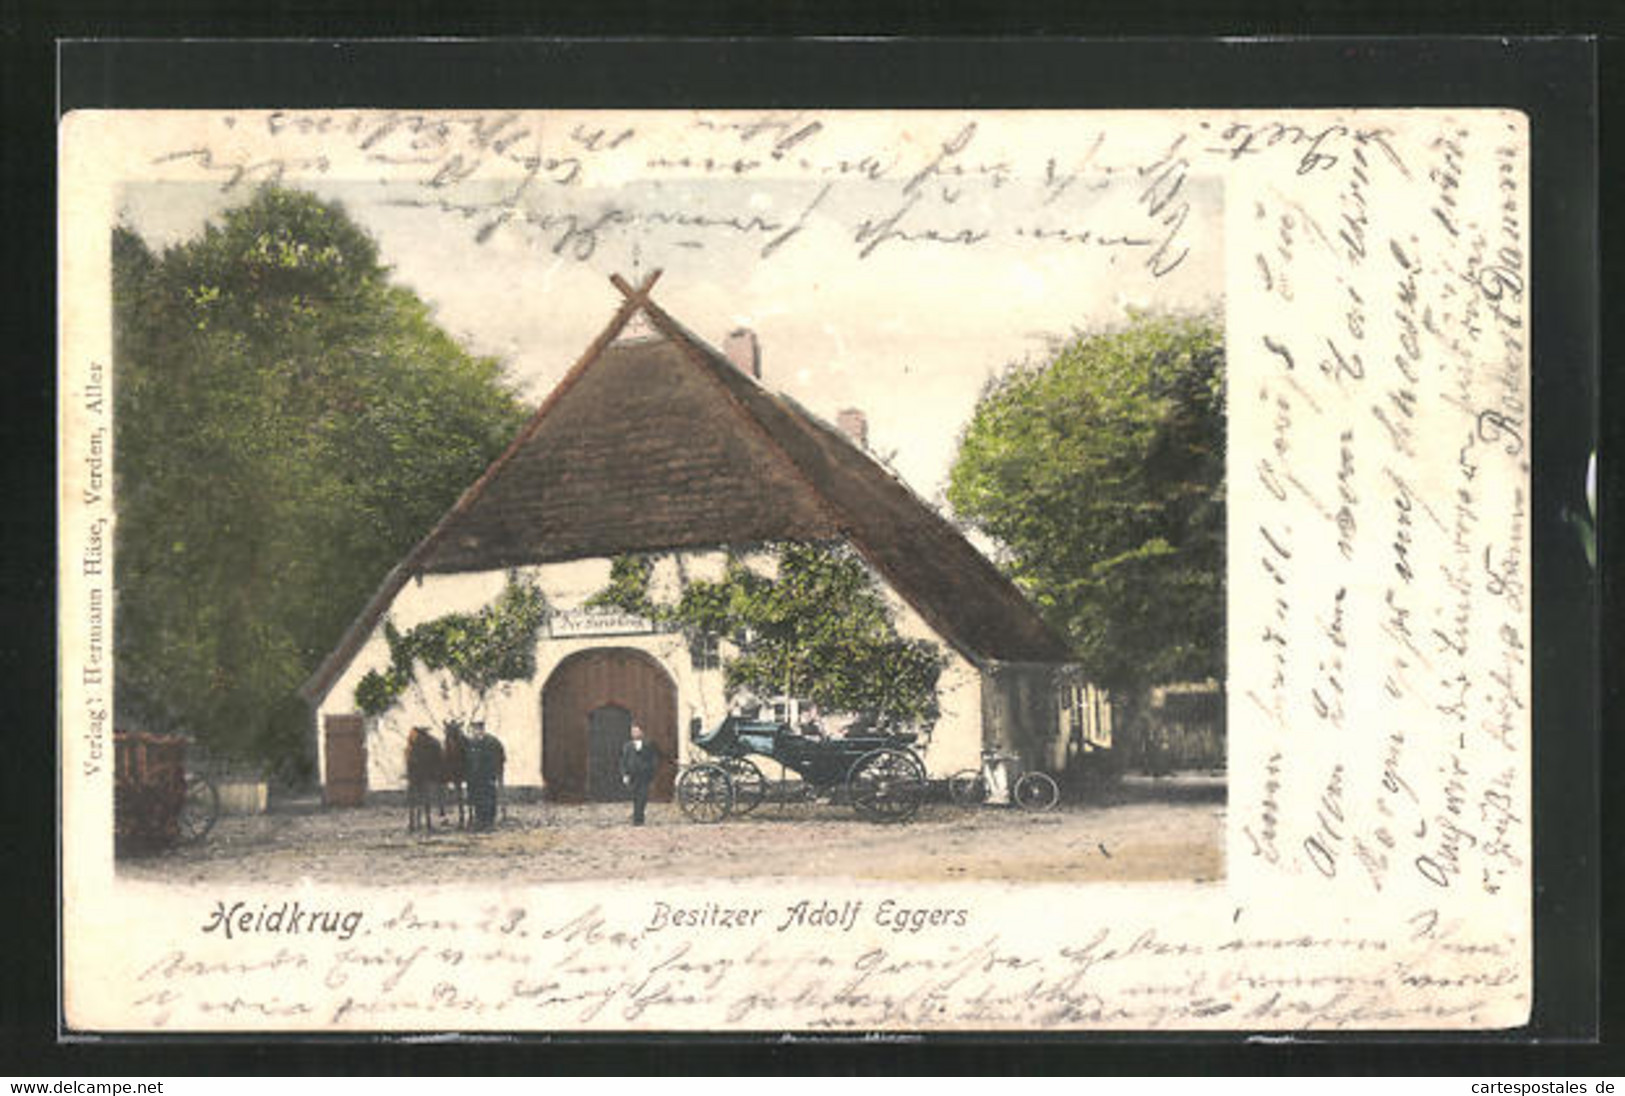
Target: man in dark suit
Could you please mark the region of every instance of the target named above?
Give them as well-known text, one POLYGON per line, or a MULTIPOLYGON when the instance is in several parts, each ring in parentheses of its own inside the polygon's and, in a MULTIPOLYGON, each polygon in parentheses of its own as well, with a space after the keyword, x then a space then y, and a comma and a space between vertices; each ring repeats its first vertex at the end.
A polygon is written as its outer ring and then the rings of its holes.
POLYGON ((641 726, 634 721, 630 731, 632 737, 623 747, 620 760, 620 766, 623 782, 631 791, 633 802, 632 824, 640 826, 644 824, 645 809, 651 784, 661 757, 654 744, 646 740, 641 726))
POLYGON ((466 742, 466 779, 469 797, 473 810, 472 830, 485 832, 494 829, 498 803, 498 790, 503 780, 505 764, 505 750, 495 736, 488 734, 482 721, 472 724, 472 734, 466 742))

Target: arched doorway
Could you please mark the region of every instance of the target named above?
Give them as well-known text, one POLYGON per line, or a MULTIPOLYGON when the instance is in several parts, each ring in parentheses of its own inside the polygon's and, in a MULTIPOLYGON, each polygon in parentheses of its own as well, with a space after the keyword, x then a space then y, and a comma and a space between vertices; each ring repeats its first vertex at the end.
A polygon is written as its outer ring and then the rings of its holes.
POLYGON ((651 656, 632 648, 600 648, 579 652, 564 659, 550 675, 542 691, 543 780, 550 797, 564 802, 623 798, 618 769, 620 746, 627 740, 632 722, 637 722, 668 763, 658 768, 650 799, 669 801, 674 783, 677 746, 676 686, 662 666, 651 656))

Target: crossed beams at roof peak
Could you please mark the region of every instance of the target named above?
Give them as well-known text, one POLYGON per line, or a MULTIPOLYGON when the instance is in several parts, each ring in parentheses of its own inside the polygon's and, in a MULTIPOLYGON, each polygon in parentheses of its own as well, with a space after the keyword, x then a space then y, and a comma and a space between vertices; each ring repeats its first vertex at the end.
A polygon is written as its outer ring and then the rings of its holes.
POLYGON ((629 313, 649 304, 649 295, 662 273, 662 269, 655 269, 635 288, 620 274, 613 274, 610 280, 625 298, 623 306, 629 313))

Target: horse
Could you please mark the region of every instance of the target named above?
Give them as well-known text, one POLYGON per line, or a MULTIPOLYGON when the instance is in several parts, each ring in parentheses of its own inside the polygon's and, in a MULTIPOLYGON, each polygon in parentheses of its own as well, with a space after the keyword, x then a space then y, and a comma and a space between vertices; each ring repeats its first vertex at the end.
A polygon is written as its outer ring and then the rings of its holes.
POLYGON ((440 814, 443 820, 447 817, 446 793, 448 784, 455 793, 458 813, 458 828, 466 828, 468 821, 466 814, 467 740, 458 723, 449 721, 445 728, 445 740, 439 784, 439 796, 440 814))
POLYGON ((432 819, 429 799, 431 788, 439 787, 442 781, 444 762, 442 747, 427 728, 414 727, 409 734, 405 755, 408 787, 407 794, 409 817, 408 832, 417 831, 420 819, 427 832, 432 833, 432 819))

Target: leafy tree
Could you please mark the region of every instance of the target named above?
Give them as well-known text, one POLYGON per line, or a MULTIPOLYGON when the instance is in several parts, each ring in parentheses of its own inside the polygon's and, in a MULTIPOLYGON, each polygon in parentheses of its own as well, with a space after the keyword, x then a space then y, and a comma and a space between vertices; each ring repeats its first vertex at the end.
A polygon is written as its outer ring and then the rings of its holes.
POLYGON ((503 381, 498 360, 470 356, 433 323, 428 306, 390 278, 372 239, 337 205, 297 191, 269 186, 188 241, 156 255, 135 232, 120 227, 113 239, 118 587, 118 713, 123 722, 190 732, 218 754, 262 761, 303 760, 307 713, 295 693, 389 569, 506 444, 523 420, 523 409, 503 381))
POLYGON ((507 683, 531 680, 535 675, 538 634, 549 613, 544 595, 533 586, 511 579, 502 594, 491 604, 474 613, 448 613, 402 633, 386 620, 384 630, 392 661, 387 671, 368 671, 355 690, 356 705, 368 715, 379 715, 395 705, 408 687, 413 689, 419 702, 439 726, 452 719, 465 726, 482 719, 491 694, 507 683))
POLYGON ((869 713, 889 722, 931 725, 939 715, 937 684, 945 660, 930 641, 905 639, 897 633, 892 614, 868 569, 847 545, 790 543, 771 546, 778 567, 775 578, 755 572, 737 557, 730 558, 722 579, 686 581, 675 603, 657 604, 648 591, 654 560, 645 556, 627 556, 614 561, 610 585, 589 603, 616 607, 684 628, 694 636, 731 636, 740 651, 723 665, 727 690, 807 698, 826 710, 869 713))
POLYGON ((950 477, 948 499, 957 516, 995 538, 1004 548, 1003 566, 1076 649, 1085 668, 1110 689, 1130 692, 1161 682, 1224 676, 1224 358, 1222 330, 1216 317, 1135 312, 1121 328, 1078 336, 1041 365, 1012 367, 988 385, 965 432, 950 477))

